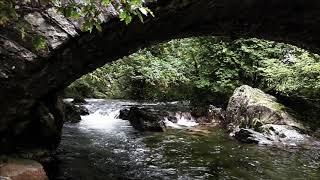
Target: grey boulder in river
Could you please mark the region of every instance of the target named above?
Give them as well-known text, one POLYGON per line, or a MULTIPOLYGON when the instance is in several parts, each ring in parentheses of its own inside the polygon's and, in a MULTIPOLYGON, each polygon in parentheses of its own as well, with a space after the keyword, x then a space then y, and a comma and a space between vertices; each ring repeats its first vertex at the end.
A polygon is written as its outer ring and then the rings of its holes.
POLYGON ((231 136, 233 136, 240 141, 248 143, 271 144, 293 145, 308 144, 314 142, 313 138, 306 134, 308 128, 303 125, 293 116, 287 112, 287 108, 283 105, 277 102, 276 98, 267 94, 260 90, 246 85, 243 85, 235 90, 231 98, 230 98, 226 112, 226 122, 230 131, 232 131, 231 136))

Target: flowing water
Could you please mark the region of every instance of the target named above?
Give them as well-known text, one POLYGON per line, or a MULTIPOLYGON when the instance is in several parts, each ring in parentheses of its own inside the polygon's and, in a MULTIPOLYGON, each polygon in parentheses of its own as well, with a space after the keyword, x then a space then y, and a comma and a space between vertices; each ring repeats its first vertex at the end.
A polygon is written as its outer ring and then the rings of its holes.
POLYGON ((129 105, 134 103, 121 101, 90 100, 87 108, 93 113, 87 116, 82 116, 83 120, 77 124, 68 124, 64 125, 62 141, 57 154, 58 160, 50 173, 51 179, 90 180, 127 179, 204 179, 313 179, 320 180, 320 151, 317 147, 293 148, 283 148, 263 147, 255 145, 242 144, 228 137, 224 131, 218 129, 197 133, 181 127, 197 125, 183 118, 176 124, 168 124, 173 128, 163 133, 142 133, 133 129, 128 121, 115 118, 123 105, 129 105))

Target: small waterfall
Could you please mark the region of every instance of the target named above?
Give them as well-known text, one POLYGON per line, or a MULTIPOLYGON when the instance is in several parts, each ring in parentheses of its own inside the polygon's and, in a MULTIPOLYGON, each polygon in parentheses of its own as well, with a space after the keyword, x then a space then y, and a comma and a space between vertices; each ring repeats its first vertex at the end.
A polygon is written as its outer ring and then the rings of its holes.
POLYGON ((80 127, 84 128, 93 129, 98 129, 109 130, 115 127, 120 121, 121 124, 121 120, 115 118, 119 112, 120 109, 116 109, 108 113, 104 112, 103 112, 100 110, 97 111, 91 114, 86 116, 81 116, 82 120, 80 123, 80 127))
POLYGON ((195 118, 189 113, 191 112, 175 112, 173 115, 174 119, 176 119, 176 122, 170 121, 168 117, 167 118, 166 116, 164 121, 167 127, 169 127, 177 129, 181 129, 191 127, 197 126, 198 124, 195 120, 195 118))
MULTIPOLYGON (((133 128, 128 121, 124 121, 118 118, 120 113, 120 110, 126 107, 133 105, 137 105, 139 103, 132 102, 128 102, 113 100, 108 100, 108 101, 100 99, 85 99, 89 104, 84 105, 91 113, 85 116, 81 116, 82 120, 79 124, 79 128, 83 130, 99 130, 108 133, 116 131, 120 131, 121 127, 128 127, 133 128)), ((192 127, 199 125, 196 121, 196 119, 192 116, 190 112, 184 111, 179 111, 175 112, 169 112, 169 115, 166 117, 164 117, 164 122, 168 128, 178 129, 182 129, 192 127)), ((144 103, 140 105, 147 106, 163 106, 167 104, 162 103, 144 103)), ((65 99, 65 101, 72 101, 72 99, 65 99)), ((173 102, 169 105, 176 104, 178 102, 173 102)))
POLYGON ((85 105, 91 113, 90 114, 85 116, 81 116, 82 120, 79 124, 80 129, 85 130, 99 130, 108 133, 113 132, 115 131, 120 132, 121 127, 126 127, 130 125, 129 122, 118 119, 119 114, 124 105, 133 104, 129 102, 109 101, 93 99, 86 99, 89 103, 85 105))

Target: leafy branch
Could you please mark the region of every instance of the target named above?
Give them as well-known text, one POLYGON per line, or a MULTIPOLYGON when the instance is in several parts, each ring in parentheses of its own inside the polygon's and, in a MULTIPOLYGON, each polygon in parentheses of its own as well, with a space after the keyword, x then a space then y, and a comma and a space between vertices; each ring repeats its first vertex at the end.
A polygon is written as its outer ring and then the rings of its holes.
MULTIPOLYGON (((110 9, 113 9, 115 14, 120 18, 118 19, 128 25, 136 15, 142 23, 143 21, 143 17, 149 15, 154 16, 151 10, 145 6, 144 0, 80 0, 82 1, 74 0, 23 0, 25 1, 17 0, 0 0, 0 27, 4 27, 10 24, 16 24, 21 22, 24 15, 28 13, 37 12, 42 12, 49 8, 55 8, 67 18, 74 20, 81 20, 82 24, 82 31, 87 31, 91 32, 95 27, 98 31, 102 31, 101 23, 105 22, 104 21, 104 17, 109 13, 110 9)), ((44 43, 45 38, 37 37, 33 37, 34 40, 37 44, 35 48, 36 49, 47 47, 44 43)), ((19 30, 21 34, 21 39, 24 39, 26 34, 26 27, 20 27, 19 30)))

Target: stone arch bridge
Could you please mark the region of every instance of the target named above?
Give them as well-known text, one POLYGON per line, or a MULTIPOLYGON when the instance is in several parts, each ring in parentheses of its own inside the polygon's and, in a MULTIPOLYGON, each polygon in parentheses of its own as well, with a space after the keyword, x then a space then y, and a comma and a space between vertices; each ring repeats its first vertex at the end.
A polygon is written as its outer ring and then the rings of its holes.
POLYGON ((320 0, 158 0, 148 4, 153 11, 156 17, 146 17, 143 24, 136 18, 128 26, 119 21, 112 6, 105 10, 105 15, 101 17, 104 21, 101 32, 95 31, 91 33, 80 31, 81 22, 70 20, 56 13, 55 9, 49 9, 38 11, 31 8, 24 11, 23 18, 30 26, 29 35, 40 35, 46 38, 47 46, 44 50, 37 51, 32 47, 31 39, 23 40, 19 38, 19 28, 14 24, 0 28, 0 148, 0 152, 11 151, 18 143, 33 146, 55 147, 59 141, 60 137, 63 116, 61 103, 56 94, 79 77, 107 63, 134 52, 141 47, 145 47, 151 44, 176 38, 201 35, 227 36, 236 38, 241 37, 253 37, 293 44, 310 50, 316 53, 320 51, 320 0))

